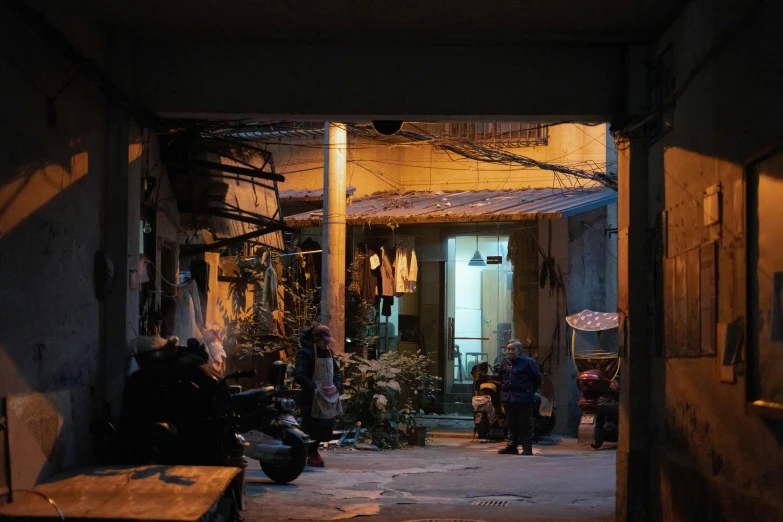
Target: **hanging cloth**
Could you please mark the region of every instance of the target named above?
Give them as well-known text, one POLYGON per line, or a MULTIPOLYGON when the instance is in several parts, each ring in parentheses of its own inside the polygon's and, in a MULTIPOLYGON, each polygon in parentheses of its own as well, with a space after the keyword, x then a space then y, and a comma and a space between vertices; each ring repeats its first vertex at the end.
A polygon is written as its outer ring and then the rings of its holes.
POLYGON ((393 296, 395 288, 394 275, 391 259, 386 247, 381 247, 381 296, 393 296))
POLYGON ((333 358, 330 351, 330 357, 318 357, 316 352, 315 363, 315 367, 313 377, 316 387, 314 391, 314 398, 311 412, 311 416, 316 419, 333 419, 342 412, 342 409, 338 390, 334 383, 334 365, 333 358))
POLYGON ((408 268, 408 292, 416 292, 417 290, 418 264, 415 249, 411 249, 410 262, 408 268))
POLYGON ((400 296, 407 292, 408 292, 408 270, 407 249, 401 246, 397 248, 395 261, 394 265, 395 269, 395 296, 400 296))
POLYGON ((369 248, 366 251, 366 256, 362 274, 361 275, 361 296, 364 301, 368 303, 373 303, 377 294, 377 290, 378 284, 377 279, 372 267, 372 263, 371 259, 379 257, 369 248))
POLYGON ((194 309, 193 299, 185 287, 181 287, 178 292, 179 296, 176 303, 175 316, 174 335, 179 338, 180 345, 186 345, 188 339, 196 339, 200 345, 204 342, 203 336, 197 324, 194 309))
POLYGON ((272 312, 279 309, 278 298, 278 280, 277 273, 274 267, 270 265, 267 268, 264 273, 264 284, 262 292, 262 304, 267 311, 272 312))
POLYGON ((193 302, 194 314, 196 323, 199 329, 203 330, 205 326, 204 321, 204 315, 202 309, 199 289, 196 281, 192 279, 186 284, 185 288, 191 296, 193 302))

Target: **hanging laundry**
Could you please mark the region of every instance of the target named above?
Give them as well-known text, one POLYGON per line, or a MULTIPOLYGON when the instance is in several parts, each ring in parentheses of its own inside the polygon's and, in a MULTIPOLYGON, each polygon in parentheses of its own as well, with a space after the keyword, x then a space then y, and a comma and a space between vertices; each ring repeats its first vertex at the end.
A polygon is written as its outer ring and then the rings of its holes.
POLYGON ((373 270, 371 261, 372 257, 378 257, 373 250, 365 246, 364 245, 365 256, 366 256, 362 274, 361 275, 361 294, 362 300, 368 303, 373 303, 377 295, 377 290, 378 284, 376 276, 373 270))
POLYGON ((264 284, 262 292, 262 304, 267 311, 272 312, 279 309, 277 284, 278 280, 277 273, 274 267, 270 265, 267 268, 264 273, 264 284))
POLYGON ((410 260, 408 268, 408 292, 416 292, 417 290, 418 264, 415 249, 411 249, 410 256, 410 260))
POLYGON ((382 287, 381 296, 393 296, 395 291, 395 280, 392 266, 393 264, 392 260, 393 250, 386 247, 381 247, 381 289, 382 287))
POLYGON ((385 317, 391 316, 391 312, 394 301, 394 296, 383 296, 382 299, 381 315, 385 317))
POLYGON ((403 294, 408 292, 408 270, 407 249, 402 246, 398 246, 396 253, 396 257, 394 265, 395 271, 395 296, 400 296, 403 294))
POLYGON ((178 298, 176 303, 174 329, 173 335, 179 338, 180 345, 186 345, 188 339, 195 339, 200 343, 204 342, 203 336, 196 321, 193 299, 185 287, 180 287, 178 293, 178 298))
POLYGON ((204 326, 204 316, 202 308, 199 289, 196 281, 192 279, 186 284, 185 288, 192 298, 195 318, 196 323, 199 328, 203 330, 204 326))

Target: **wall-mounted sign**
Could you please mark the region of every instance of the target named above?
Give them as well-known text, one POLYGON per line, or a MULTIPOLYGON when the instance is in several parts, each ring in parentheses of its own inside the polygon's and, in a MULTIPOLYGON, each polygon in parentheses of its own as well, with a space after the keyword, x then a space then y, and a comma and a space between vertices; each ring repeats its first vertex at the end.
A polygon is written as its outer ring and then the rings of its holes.
POLYGON ((502 264, 502 256, 487 256, 487 263, 488 265, 497 264, 502 264))

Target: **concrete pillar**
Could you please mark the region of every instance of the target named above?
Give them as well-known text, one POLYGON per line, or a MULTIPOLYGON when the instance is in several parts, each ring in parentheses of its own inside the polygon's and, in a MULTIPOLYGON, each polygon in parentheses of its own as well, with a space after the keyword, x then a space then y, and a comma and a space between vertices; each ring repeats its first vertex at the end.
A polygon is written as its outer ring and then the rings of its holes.
POLYGON ((344 353, 345 319, 346 206, 347 135, 346 128, 343 124, 327 122, 325 130, 323 232, 323 253, 321 291, 321 321, 330 327, 333 337, 338 341, 332 348, 335 353, 344 353))
MULTIPOLYGON (((648 203, 649 175, 648 148, 637 130, 618 144, 618 287, 617 304, 621 322, 620 335, 621 368, 620 377, 620 411, 619 442, 617 454, 617 472, 616 521, 644 522, 651 519, 650 502, 650 450, 651 442, 649 421, 650 401, 650 363, 653 342, 648 313, 648 294, 651 290, 648 283, 649 257, 651 247, 648 232, 648 203)), ((646 98, 645 48, 629 51, 628 67, 627 110, 629 114, 638 114, 646 98)))
POLYGON ((103 322, 104 378, 103 403, 109 405, 112 419, 118 421, 121 409, 127 366, 131 352, 130 347, 138 328, 138 299, 137 278, 139 247, 140 191, 140 170, 137 166, 131 167, 129 163, 129 144, 131 140, 131 126, 128 116, 114 106, 109 111, 106 176, 105 181, 104 217, 105 221, 104 236, 105 251, 114 264, 114 283, 104 308, 103 322))

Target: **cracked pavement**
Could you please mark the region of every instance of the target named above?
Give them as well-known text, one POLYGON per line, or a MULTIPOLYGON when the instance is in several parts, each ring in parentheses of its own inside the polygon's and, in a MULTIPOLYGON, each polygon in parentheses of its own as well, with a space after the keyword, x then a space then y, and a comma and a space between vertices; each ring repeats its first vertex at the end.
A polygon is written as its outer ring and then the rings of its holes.
POLYGON ((357 519, 366 522, 448 519, 495 521, 581 520, 610 521, 614 519, 615 487, 615 451, 613 447, 597 450, 578 445, 574 439, 565 439, 552 445, 534 447, 534 457, 496 454, 502 444, 473 442, 468 439, 433 438, 426 447, 377 452, 341 448, 322 451, 326 468, 308 468, 293 484, 277 485, 267 479, 256 461, 251 461, 246 476, 246 509, 242 514, 247 522, 298 520, 308 521, 357 519))

